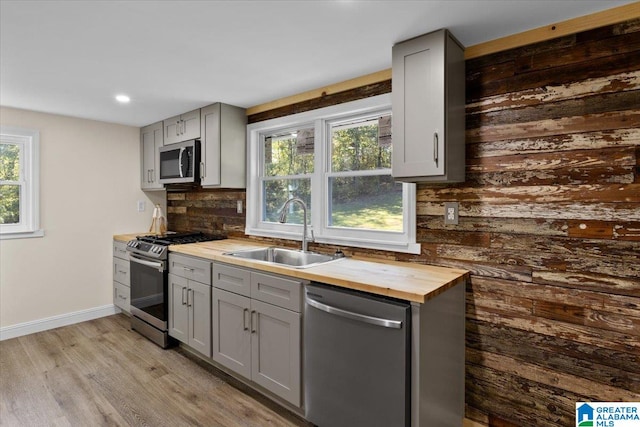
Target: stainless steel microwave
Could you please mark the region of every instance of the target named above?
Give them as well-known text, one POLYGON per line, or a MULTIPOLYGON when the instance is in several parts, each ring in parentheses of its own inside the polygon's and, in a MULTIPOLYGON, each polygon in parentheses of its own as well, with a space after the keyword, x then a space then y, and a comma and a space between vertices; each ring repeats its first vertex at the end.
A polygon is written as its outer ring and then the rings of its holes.
POLYGON ((199 181, 200 151, 200 140, 191 140, 183 142, 159 147, 160 167, 159 183, 163 184, 184 183, 193 183, 199 181))

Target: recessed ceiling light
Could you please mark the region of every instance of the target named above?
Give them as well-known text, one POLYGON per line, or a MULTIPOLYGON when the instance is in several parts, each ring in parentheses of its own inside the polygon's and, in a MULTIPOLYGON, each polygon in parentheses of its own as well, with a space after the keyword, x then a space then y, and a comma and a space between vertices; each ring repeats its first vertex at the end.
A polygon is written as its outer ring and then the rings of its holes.
POLYGON ((121 103, 129 103, 130 101, 130 97, 126 95, 120 94, 115 97, 116 100, 121 103))

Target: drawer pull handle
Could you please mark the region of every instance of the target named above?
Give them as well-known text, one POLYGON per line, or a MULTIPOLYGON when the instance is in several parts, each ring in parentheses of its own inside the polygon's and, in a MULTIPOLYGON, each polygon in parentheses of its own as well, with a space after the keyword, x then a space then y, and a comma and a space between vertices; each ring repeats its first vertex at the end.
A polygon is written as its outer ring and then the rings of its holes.
POLYGON ((437 166, 438 162, 438 148, 439 142, 438 133, 436 132, 434 132, 433 141, 434 139, 434 151, 433 155, 434 161, 436 164, 437 166))
POLYGON ((246 314, 250 313, 249 312, 249 309, 245 308, 243 311, 243 329, 244 331, 248 331, 249 329, 248 325, 247 327, 246 314))
POLYGON ((256 311, 252 309, 250 319, 251 317, 251 333, 256 333, 257 331, 257 315, 255 318, 255 323, 254 320, 254 314, 256 314, 256 311))

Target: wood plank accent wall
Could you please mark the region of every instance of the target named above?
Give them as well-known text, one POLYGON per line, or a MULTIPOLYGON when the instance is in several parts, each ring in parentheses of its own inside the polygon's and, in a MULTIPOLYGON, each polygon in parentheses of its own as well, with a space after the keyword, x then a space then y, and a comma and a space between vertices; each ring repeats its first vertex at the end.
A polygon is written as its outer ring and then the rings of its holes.
MULTIPOLYGON (((640 401, 640 18, 481 57, 467 61, 467 181, 461 185, 417 185, 417 234, 423 252, 416 256, 343 247, 344 253, 463 268, 472 272, 467 291, 466 376, 466 422, 467 426, 575 426, 575 401, 640 401), (445 201, 460 201, 460 223, 456 226, 442 224, 445 201)), ((210 222, 236 233, 245 226, 235 214, 235 200, 242 192, 222 193, 222 197, 187 193, 168 193, 169 221, 187 225, 195 221, 205 228, 210 222), (220 210, 216 220, 207 216, 220 210), (182 223, 181 214, 192 217, 182 223)), ((249 123, 390 91, 390 82, 346 91, 249 116, 249 123)), ((312 243, 312 249, 326 249, 312 243)))
POLYGON ((418 228, 427 262, 466 268, 473 272, 467 295, 467 355, 466 390, 467 418, 483 424, 501 426, 575 426, 575 401, 640 401, 640 167, 640 18, 502 52, 467 60, 467 183, 448 187, 420 187, 418 193, 418 228), (458 227, 441 225, 442 202, 460 200, 462 220, 458 227))

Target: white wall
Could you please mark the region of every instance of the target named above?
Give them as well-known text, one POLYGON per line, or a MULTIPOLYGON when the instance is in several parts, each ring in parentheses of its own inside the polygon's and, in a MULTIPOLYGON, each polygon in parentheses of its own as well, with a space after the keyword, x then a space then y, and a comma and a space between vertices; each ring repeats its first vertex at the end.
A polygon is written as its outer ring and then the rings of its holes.
POLYGON ((40 218, 45 237, 0 241, 0 329, 6 327, 112 304, 112 236, 116 234, 144 232, 150 226, 154 203, 161 203, 166 211, 165 192, 145 193, 140 190, 140 163, 139 128, 9 108, 0 108, 0 121, 2 125, 40 130, 40 218), (146 210, 141 213, 137 212, 137 199, 146 201, 146 210))

